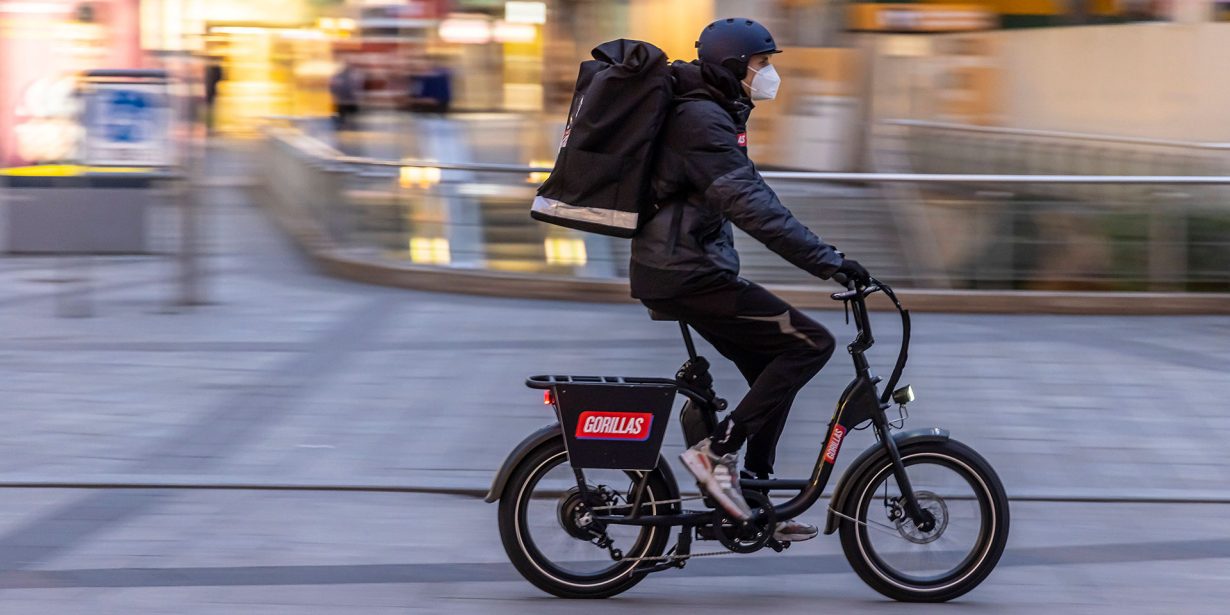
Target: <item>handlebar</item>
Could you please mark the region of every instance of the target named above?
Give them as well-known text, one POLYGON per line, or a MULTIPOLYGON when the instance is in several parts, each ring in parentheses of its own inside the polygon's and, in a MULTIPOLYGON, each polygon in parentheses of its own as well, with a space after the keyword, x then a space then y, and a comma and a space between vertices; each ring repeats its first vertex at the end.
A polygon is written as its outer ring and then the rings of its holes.
POLYGON ((846 291, 831 294, 831 299, 846 302, 852 307, 858 335, 849 347, 855 357, 856 367, 862 369, 868 367, 863 352, 874 344, 865 298, 877 292, 883 292, 893 302, 901 317, 902 325, 902 343, 895 366, 881 397, 881 404, 887 404, 900 379, 907 360, 910 337, 910 322, 909 311, 904 308, 890 286, 872 277, 869 284, 864 285, 841 274, 834 274, 833 279, 847 287, 846 291))
POLYGON ((860 294, 864 297, 868 296, 883 289, 877 282, 873 284, 859 289, 852 289, 844 292, 832 293, 831 298, 838 301, 847 301, 856 297, 860 294))

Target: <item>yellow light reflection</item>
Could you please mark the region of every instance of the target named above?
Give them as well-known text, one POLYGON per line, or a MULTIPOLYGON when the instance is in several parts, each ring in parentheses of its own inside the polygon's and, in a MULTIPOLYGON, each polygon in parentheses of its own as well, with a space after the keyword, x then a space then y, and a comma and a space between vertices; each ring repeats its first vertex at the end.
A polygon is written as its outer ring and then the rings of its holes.
POLYGON ((419 264, 446 265, 450 264, 451 258, 449 241, 445 238, 411 237, 409 244, 410 255, 412 262, 419 264))
POLYGON ((533 25, 517 23, 512 23, 500 21, 495 24, 491 31, 493 39, 498 42, 505 43, 531 43, 535 41, 537 36, 537 28, 533 25))
MULTIPOLYGON (((540 184, 546 181, 550 174, 550 172, 531 172, 528 177, 528 183, 535 184, 540 184)), ((548 168, 553 167, 553 161, 533 160, 528 165, 532 167, 544 167, 548 168)))
POLYGON ((438 29, 439 38, 447 43, 462 44, 484 44, 490 42, 492 35, 491 26, 486 20, 468 18, 450 18, 442 21, 438 29))
POLYGON ((39 166, 16 167, 0 169, 0 175, 11 176, 42 177, 71 177, 80 175, 84 170, 84 168, 76 165, 37 165, 39 166))
POLYGON ((441 169, 434 167, 401 167, 399 173, 399 185, 404 188, 416 187, 423 188, 427 188, 433 185, 438 184, 441 180, 441 169))
POLYGON ((587 253, 583 239, 555 237, 551 237, 544 240, 544 248, 546 255, 547 263, 555 265, 582 266, 587 263, 587 253))
POLYGON ((19 167, 0 168, 0 176, 43 177, 74 177, 89 173, 108 173, 113 174, 136 173, 149 173, 155 170, 148 167, 88 167, 76 165, 51 165, 42 165, 19 167))

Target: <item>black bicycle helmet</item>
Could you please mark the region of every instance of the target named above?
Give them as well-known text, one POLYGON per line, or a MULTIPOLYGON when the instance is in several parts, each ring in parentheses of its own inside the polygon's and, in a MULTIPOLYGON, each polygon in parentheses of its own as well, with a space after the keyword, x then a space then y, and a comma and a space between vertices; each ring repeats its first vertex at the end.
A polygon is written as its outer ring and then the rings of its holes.
POLYGON ((762 25, 754 20, 742 18, 728 18, 713 22, 704 29, 695 45, 698 51, 698 57, 701 62, 724 66, 741 80, 746 76, 748 62, 752 56, 768 53, 780 53, 770 32, 762 25))

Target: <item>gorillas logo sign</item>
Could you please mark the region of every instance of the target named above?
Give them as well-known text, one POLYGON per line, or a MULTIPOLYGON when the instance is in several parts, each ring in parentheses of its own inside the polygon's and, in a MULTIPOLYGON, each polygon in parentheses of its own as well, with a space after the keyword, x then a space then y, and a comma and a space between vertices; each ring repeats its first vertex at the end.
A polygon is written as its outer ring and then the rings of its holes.
POLYGON ((835 462, 839 450, 846 431, 844 427, 839 424, 834 426, 833 431, 825 451, 824 460, 830 463, 835 462))
POLYGON ((605 412, 587 411, 581 413, 578 422, 575 438, 582 439, 644 441, 649 438, 653 415, 648 413, 605 412))

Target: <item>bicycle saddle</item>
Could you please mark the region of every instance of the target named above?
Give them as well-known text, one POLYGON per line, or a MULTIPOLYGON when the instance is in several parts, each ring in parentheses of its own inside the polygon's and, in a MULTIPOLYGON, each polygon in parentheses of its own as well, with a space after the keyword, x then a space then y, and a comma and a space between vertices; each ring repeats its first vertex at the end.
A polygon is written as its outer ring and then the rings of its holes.
POLYGON ((647 308, 651 319, 655 321, 660 321, 675 322, 679 320, 677 317, 647 308))

